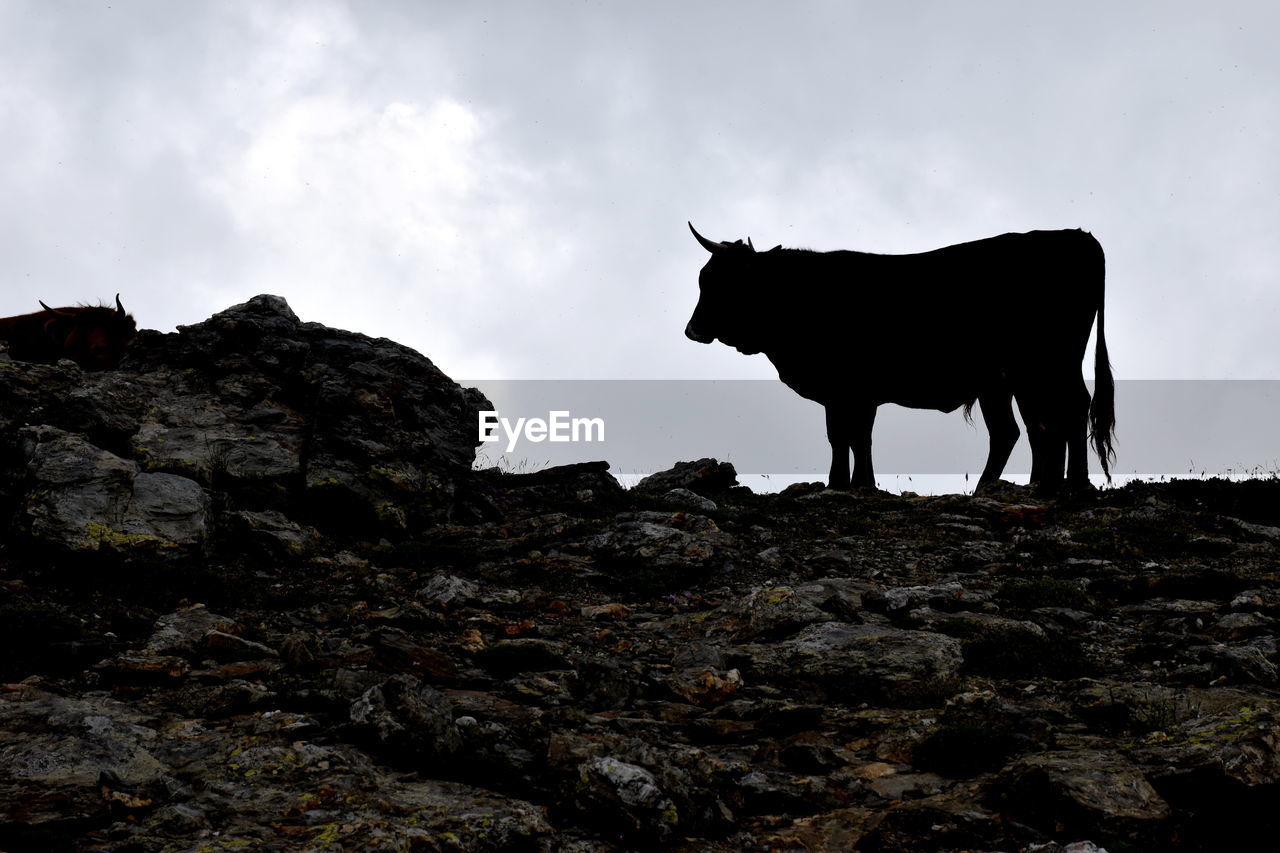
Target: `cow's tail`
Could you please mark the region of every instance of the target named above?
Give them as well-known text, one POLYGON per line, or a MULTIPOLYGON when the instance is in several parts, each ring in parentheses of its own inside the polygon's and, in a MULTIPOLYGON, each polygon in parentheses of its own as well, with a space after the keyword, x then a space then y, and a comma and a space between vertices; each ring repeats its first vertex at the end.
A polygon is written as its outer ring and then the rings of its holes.
MULTIPOLYGON (((1097 329, 1095 355, 1095 388, 1089 411, 1090 423, 1090 438, 1108 482, 1111 482, 1110 463, 1115 460, 1114 443, 1116 417, 1114 409, 1115 390, 1113 378, 1105 340, 1104 325, 1105 286, 1100 284, 1097 311, 1097 329)), ((1101 273, 1105 281, 1105 260, 1101 273)), ((1100 262, 1102 253, 1099 246, 1100 262)))

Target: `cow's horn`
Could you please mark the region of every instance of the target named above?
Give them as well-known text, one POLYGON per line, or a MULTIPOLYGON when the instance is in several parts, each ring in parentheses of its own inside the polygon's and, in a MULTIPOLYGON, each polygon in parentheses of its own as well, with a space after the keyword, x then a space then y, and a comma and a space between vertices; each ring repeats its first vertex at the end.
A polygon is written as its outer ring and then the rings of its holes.
POLYGON ((70 313, 51 308, 45 304, 42 300, 38 300, 43 309, 56 316, 66 318, 74 316, 70 313))
POLYGON ((753 252, 754 250, 754 246, 752 242, 750 237, 748 235, 747 242, 748 246, 753 252))
POLYGON ((117 313, 122 317, 126 315, 126 312, 121 302, 119 293, 117 293, 115 298, 117 309, 117 313))
POLYGON ((709 252, 715 253, 725 248, 725 244, 709 240, 698 233, 689 221, 688 225, 690 230, 701 246, 709 252))

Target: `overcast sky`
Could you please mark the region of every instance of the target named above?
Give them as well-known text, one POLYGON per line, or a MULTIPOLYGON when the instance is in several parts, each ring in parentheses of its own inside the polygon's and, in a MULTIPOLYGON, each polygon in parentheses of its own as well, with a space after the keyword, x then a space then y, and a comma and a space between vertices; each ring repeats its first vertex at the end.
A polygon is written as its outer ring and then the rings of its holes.
POLYGON ((1280 5, 1264 2, 679 3, 242 2, 0 0, 0 314, 111 298, 118 291, 141 325, 168 331, 262 292, 282 294, 302 318, 400 341, 422 351, 454 378, 716 378, 777 376, 766 360, 683 338, 705 252, 687 234, 686 219, 715 240, 751 236, 756 244, 903 253, 1030 228, 1085 227, 1108 251, 1107 337, 1118 378, 1280 378, 1280 5))

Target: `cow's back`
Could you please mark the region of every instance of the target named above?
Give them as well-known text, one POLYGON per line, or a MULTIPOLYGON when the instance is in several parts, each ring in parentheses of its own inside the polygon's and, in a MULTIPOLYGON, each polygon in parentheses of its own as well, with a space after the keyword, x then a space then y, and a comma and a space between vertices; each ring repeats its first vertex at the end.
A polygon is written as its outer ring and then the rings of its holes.
POLYGON ((783 252, 774 260, 773 285, 786 298, 777 300, 772 345, 764 350, 779 371, 780 378, 802 396, 824 403, 857 387, 876 400, 948 411, 974 399, 991 376, 1021 365, 1037 370, 1045 359, 1062 360, 1064 351, 1079 364, 1103 287, 1103 258, 1100 244, 1087 232, 1072 230, 1007 234, 917 254, 879 255, 856 252, 783 252))

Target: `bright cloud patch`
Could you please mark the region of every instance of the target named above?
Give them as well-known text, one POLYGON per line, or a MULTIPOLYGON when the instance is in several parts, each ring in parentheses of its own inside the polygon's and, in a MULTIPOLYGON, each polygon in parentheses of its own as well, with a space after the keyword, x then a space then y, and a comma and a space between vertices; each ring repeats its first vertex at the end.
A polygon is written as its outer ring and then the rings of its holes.
POLYGON ((248 273, 259 289, 284 290, 302 316, 395 337, 422 347, 424 322, 431 330, 431 353, 455 372, 497 371, 496 365, 485 363, 474 345, 461 352, 469 313, 482 311, 487 294, 534 289, 558 267, 566 250, 547 252, 530 215, 528 198, 538 190, 539 179, 503 158, 478 114, 449 98, 428 105, 395 103, 376 108, 339 95, 303 98, 266 118, 246 146, 209 180, 208 188, 223 200, 238 229, 257 244, 257 256, 248 273), (458 349, 441 353, 442 337, 458 349), (448 316, 448 326, 431 325, 448 316), (448 314, 432 309, 447 304, 448 314))

